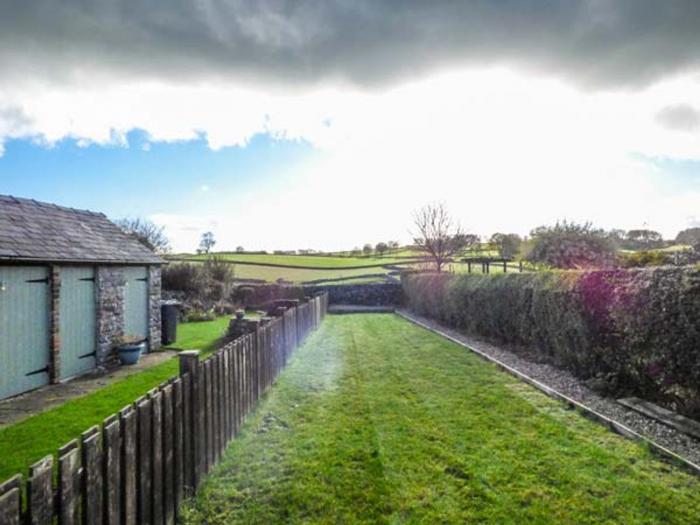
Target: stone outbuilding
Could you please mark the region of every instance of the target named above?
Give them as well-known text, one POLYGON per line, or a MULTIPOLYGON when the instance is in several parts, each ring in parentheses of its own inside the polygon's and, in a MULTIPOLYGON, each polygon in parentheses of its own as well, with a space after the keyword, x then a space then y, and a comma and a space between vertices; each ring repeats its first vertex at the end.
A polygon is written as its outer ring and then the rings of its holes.
POLYGON ((150 351, 160 348, 161 332, 160 305, 162 259, 136 240, 126 234, 103 214, 8 196, 0 196, 0 399, 90 372, 106 370, 118 364, 114 345, 119 336, 134 336, 146 342, 150 351))

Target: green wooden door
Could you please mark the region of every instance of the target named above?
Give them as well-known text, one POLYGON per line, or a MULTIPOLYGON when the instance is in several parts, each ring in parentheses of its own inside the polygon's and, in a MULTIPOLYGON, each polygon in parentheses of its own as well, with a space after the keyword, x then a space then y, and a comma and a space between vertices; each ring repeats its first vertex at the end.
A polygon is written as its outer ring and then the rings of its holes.
POLYGON ((148 308, 148 275, 146 267, 125 267, 124 272, 126 281, 125 298, 125 335, 138 337, 144 340, 148 339, 148 327, 149 323, 148 308))
POLYGON ((49 269, 45 267, 18 267, 6 266, 0 268, 0 398, 4 398, 43 386, 49 383, 50 331, 49 269))
POLYGON ((79 375, 94 369, 96 365, 95 355, 96 345, 96 310, 95 273, 93 267, 61 267, 60 325, 60 335, 61 339, 60 362, 61 379, 65 379, 79 375))

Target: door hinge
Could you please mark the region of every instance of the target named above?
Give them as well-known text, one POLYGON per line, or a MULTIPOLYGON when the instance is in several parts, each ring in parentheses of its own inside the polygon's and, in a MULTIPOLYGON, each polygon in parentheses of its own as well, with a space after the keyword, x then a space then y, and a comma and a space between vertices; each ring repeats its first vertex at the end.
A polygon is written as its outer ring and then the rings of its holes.
POLYGON ((80 278, 79 281, 91 282, 95 282, 95 278, 93 277, 89 278, 80 278))
POLYGON ((139 278, 137 279, 136 280, 136 281, 147 282, 148 278, 139 278))
POLYGON ((40 279, 27 280, 24 282, 31 283, 42 283, 47 284, 49 283, 49 279, 47 276, 46 278, 40 279))
POLYGON ((94 356, 96 356, 96 351, 93 351, 93 352, 79 356, 78 355, 78 359, 82 359, 94 356))
POLYGON ((25 376, 30 376, 42 373, 46 373, 48 374, 50 369, 49 366, 50 365, 48 365, 43 368, 25 374, 25 376))

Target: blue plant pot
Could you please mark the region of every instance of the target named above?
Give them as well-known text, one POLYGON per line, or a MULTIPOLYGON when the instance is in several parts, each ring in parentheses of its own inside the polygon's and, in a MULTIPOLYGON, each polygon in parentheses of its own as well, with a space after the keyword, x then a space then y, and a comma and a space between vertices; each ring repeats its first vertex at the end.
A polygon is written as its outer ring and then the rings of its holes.
POLYGON ((131 365, 136 364, 139 360, 144 348, 145 343, 138 343, 140 344, 126 345, 122 346, 118 348, 118 353, 120 361, 122 365, 131 365))

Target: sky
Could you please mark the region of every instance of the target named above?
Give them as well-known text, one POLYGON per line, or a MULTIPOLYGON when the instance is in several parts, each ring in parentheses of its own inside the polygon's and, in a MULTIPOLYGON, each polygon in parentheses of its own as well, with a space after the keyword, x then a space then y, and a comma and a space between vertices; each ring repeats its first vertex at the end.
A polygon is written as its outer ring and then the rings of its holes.
POLYGON ((387 1, 151 0, 135 4, 125 1, 31 0, 0 3, 0 193, 104 212, 111 218, 145 217, 165 227, 175 251, 194 251, 204 230, 214 232, 218 249, 347 249, 384 240, 410 241, 411 211, 431 202, 444 202, 467 231, 486 236, 498 231, 526 234, 535 227, 561 220, 590 221, 602 228, 653 228, 672 239, 680 229, 700 225, 700 3, 695 1, 609 0, 513 0, 458 2, 387 1))

